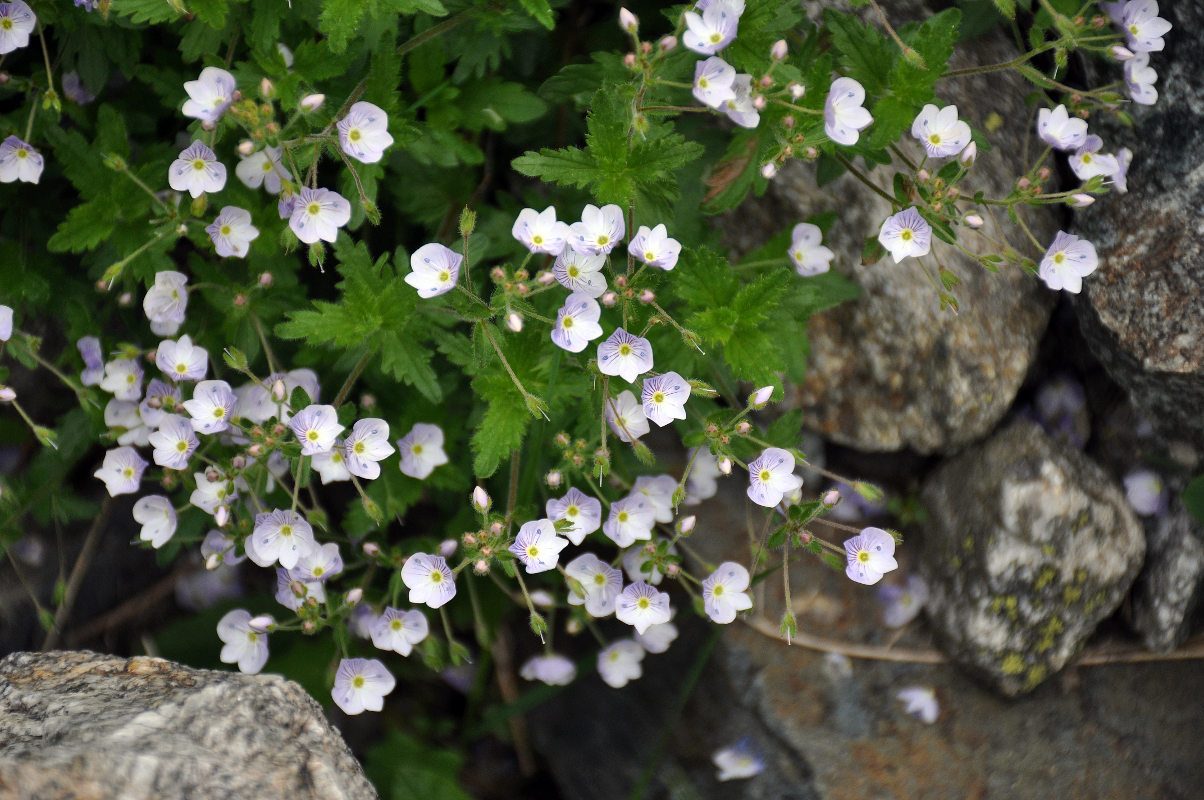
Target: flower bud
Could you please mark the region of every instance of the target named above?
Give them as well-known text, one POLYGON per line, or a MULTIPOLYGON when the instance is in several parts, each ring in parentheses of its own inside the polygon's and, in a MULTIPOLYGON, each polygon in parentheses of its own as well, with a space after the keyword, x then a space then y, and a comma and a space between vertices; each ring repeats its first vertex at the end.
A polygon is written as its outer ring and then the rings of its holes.
POLYGON ((533 605, 543 608, 552 608, 555 604, 555 600, 546 590, 538 589, 530 592, 530 597, 533 605))
POLYGON ((379 555, 380 551, 379 545, 370 541, 364 543, 362 546, 362 550, 365 555, 371 558, 374 558, 379 555))
POLYGON ((441 556, 445 558, 449 558, 455 553, 459 543, 453 539, 446 539, 439 544, 438 551, 441 556))
POLYGON ((489 526, 489 531, 492 535, 496 536, 501 534, 503 529, 503 524, 499 521, 495 521, 489 526))
POLYGON ((231 465, 233 469, 238 470, 245 468, 246 464, 246 457, 240 454, 233 457, 231 461, 231 465))
POLYGON ((776 165, 772 162, 768 162, 762 166, 760 172, 761 176, 767 180, 771 180, 776 176, 777 172, 776 165))
POLYGON ((550 488, 556 488, 560 486, 562 481, 562 474, 558 471, 554 470, 547 473, 545 480, 547 484, 550 488))
POLYGON ((247 301, 246 296, 241 293, 236 293, 232 299, 232 304, 236 307, 240 308, 245 306, 247 301))
POLYGON ((0 384, 0 401, 9 402, 14 401, 17 396, 16 392, 10 387, 6 385, 0 384))
POLYGON ((257 443, 251 445, 248 449, 248 454, 252 457, 257 458, 261 456, 263 452, 263 446, 257 443))
POLYGON ((732 470, 732 463, 730 458, 725 456, 721 458, 717 461, 717 467, 722 475, 730 475, 732 470))
POLYGON ((839 503, 841 499, 840 493, 837 489, 833 488, 824 493, 821 501, 823 505, 829 508, 833 507, 839 503))
POLYGON ((963 221, 966 226, 972 229, 978 229, 982 227, 984 223, 984 219, 980 215, 974 214, 968 214, 963 221))
POLYGON ((275 437, 283 436, 288 429, 281 423, 277 423, 271 428, 271 432, 275 437))
POLYGON ((205 562, 205 569, 211 571, 217 569, 223 563, 223 559, 221 553, 211 553, 207 558, 205 562))
POLYGON ((696 525, 696 515, 690 515, 680 520, 677 527, 680 534, 685 535, 689 535, 693 530, 696 525))
POLYGON ((576 618, 572 618, 566 623, 565 628, 566 632, 570 635, 578 635, 583 629, 582 622, 576 618))
POLYGON ((275 93, 275 88, 273 83, 266 76, 260 80, 259 89, 260 95, 265 99, 273 97, 275 93))
POLYGON ((290 590, 297 598, 305 598, 308 594, 308 589, 302 581, 298 580, 294 580, 289 583, 290 590))
POLYGON ((346 592, 344 596, 344 603, 349 606, 353 606, 357 605, 362 601, 363 595, 363 588, 357 587, 346 592))
POLYGON ((489 564, 487 560, 483 559, 479 559, 474 562, 473 569, 475 574, 483 576, 489 573, 489 564))
POLYGON ((649 289, 644 289, 639 296, 640 303, 647 305, 655 301, 655 294, 649 289))
POLYGON ((603 306, 608 307, 613 307, 617 301, 617 296, 615 292, 611 291, 607 291, 601 296, 600 300, 603 306))
POLYGON ((271 272, 265 271, 258 276, 258 283, 261 288, 268 288, 272 286, 274 282, 274 277, 271 272))
POLYGON ((792 99, 797 101, 805 95, 806 87, 802 84, 795 82, 791 82, 787 88, 792 99))
POLYGON ((665 35, 659 42, 660 47, 666 54, 677 48, 678 41, 676 37, 671 35, 665 35))
POLYGON ((129 292, 125 292, 120 295, 117 302, 120 306, 127 307, 131 305, 133 301, 133 295, 129 292))
POLYGON ((311 112, 315 111, 323 105, 325 98, 324 94, 317 93, 307 95, 299 101, 299 105, 302 111, 307 112, 311 112))
POLYGON ((1048 179, 1051 173, 1050 168, 1043 166, 1038 170, 1037 175, 1038 179, 1043 181, 1048 179))
POLYGON ((225 527, 229 521, 229 511, 227 505, 220 505, 215 509, 214 518, 218 527, 225 527))
POLYGON ((1119 44, 1115 44, 1110 48, 1110 52, 1115 61, 1124 62, 1134 58, 1134 53, 1127 48, 1119 44))
POLYGON ((752 104, 756 110, 761 111, 765 109, 767 101, 763 95, 759 94, 753 97, 752 104))
POLYGON ((487 512, 491 506, 492 502, 491 497, 482 487, 478 486, 474 488, 472 495, 472 503, 475 509, 482 513, 487 512))
POLYGON ((260 633, 266 633, 277 624, 271 615, 264 614, 255 617, 248 621, 248 627, 253 631, 260 633))
POLYGON ((506 316, 506 325, 511 331, 516 333, 521 331, 523 328, 523 322, 522 317, 517 314, 512 312, 506 316))
POLYGON ((782 39, 777 41, 772 45, 770 53, 772 59, 779 61, 784 60, 787 56, 788 51, 786 39, 782 39))
POLYGON ((237 147, 237 151, 240 155, 245 157, 251 155, 254 151, 255 143, 248 139, 241 141, 237 147))
POLYGON ((735 430, 738 435, 747 435, 751 429, 751 424, 745 420, 738 423, 735 430))
POLYGON ((0 71, 0 86, 7 85, 11 80, 11 75, 6 71, 0 71))
POLYGON ((650 42, 640 42, 640 52, 645 55, 651 54, 653 47, 650 42))
POLYGON ((1083 193, 1076 193, 1071 195, 1069 203, 1073 208, 1084 208, 1094 203, 1096 199, 1090 195, 1083 193))
POLYGON ((1027 189, 1032 185, 1030 180, 1026 177, 1021 177, 1017 182, 1017 187, 1022 190, 1027 189))
POLYGON ((976 159, 977 153, 976 142, 975 144, 972 140, 963 151, 959 154, 958 159, 959 163, 964 166, 969 166, 973 164, 976 159))
POLYGON ((636 61, 636 57, 634 53, 627 53, 623 58, 623 64, 629 68, 634 68, 636 61))
POLYGON ((638 18, 626 8, 620 8, 619 15, 619 24, 621 29, 634 36, 638 30, 638 18))
POLYGON ((753 408, 758 409, 764 407, 769 401, 775 388, 771 385, 758 388, 754 394, 750 396, 749 403, 753 408))
POLYGON ((816 160, 819 156, 819 152, 817 148, 813 146, 809 146, 803 151, 804 158, 810 161, 816 160))

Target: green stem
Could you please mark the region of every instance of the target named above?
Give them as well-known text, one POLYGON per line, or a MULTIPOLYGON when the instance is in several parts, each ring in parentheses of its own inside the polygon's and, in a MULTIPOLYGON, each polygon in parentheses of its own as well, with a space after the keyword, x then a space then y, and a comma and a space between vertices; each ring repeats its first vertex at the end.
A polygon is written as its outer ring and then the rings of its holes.
POLYGON ((375 353, 370 349, 354 366, 348 376, 333 402, 333 406, 337 408, 343 403, 356 381, 364 371, 375 353))
POLYGON ((877 194, 889 202, 893 208, 897 207, 897 201, 871 181, 865 175, 855 168, 851 162, 838 152, 833 155, 838 162, 842 164, 857 180, 869 188, 877 194))

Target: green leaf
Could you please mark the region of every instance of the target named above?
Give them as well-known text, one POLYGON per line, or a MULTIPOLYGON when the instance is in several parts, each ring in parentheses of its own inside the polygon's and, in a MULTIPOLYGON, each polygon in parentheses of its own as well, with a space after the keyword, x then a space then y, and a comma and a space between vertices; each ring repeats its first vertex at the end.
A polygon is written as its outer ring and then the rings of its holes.
POLYGON ((494 362, 472 381, 473 391, 487 404, 487 408, 473 435, 471 443, 475 453, 474 464, 474 473, 479 478, 487 477, 495 472, 503 459, 507 458, 520 447, 532 417, 527 408, 523 397, 517 390, 499 362, 494 362))
POLYGON ((457 777, 463 765, 464 756, 459 753, 441 746, 435 747, 395 730, 367 752, 364 765, 365 772, 380 791, 382 800, 471 800, 471 796, 462 789, 457 777))
POLYGON ((554 29, 555 22, 552 13, 552 9, 547 0, 520 0, 523 7, 526 11, 544 27, 549 31, 554 29))
POLYGON ((110 13, 119 16, 128 17, 132 22, 158 24, 174 20, 180 17, 181 13, 171 4, 162 0, 111 0, 110 13))
POLYGON ((857 80, 871 97, 882 93, 885 89, 884 78, 890 74, 897 51, 886 38, 874 28, 866 26, 851 15, 829 8, 824 10, 824 20, 833 44, 838 53, 842 73, 857 80))
POLYGON ((891 71, 888 83, 894 95, 902 102, 917 108, 934 97, 932 88, 937 79, 945 72, 958 36, 961 13, 958 8, 950 8, 929 18, 921 25, 909 31, 900 31, 900 36, 906 44, 912 48, 923 63, 907 59, 899 59, 891 71))
POLYGON ((368 8, 369 0, 324 0, 318 20, 318 28, 327 38, 327 44, 331 52, 341 53, 346 49, 348 41, 358 28, 361 19, 368 8))
POLYGON ((1199 523, 1204 524, 1204 475, 1199 475, 1192 479, 1183 491, 1181 496, 1185 508, 1199 523))
POLYGON ((118 217, 119 206, 105 197, 84 203, 71 209, 66 218, 60 223, 56 232, 47 243, 47 249, 53 252, 66 252, 79 253, 91 250, 111 236, 118 217))

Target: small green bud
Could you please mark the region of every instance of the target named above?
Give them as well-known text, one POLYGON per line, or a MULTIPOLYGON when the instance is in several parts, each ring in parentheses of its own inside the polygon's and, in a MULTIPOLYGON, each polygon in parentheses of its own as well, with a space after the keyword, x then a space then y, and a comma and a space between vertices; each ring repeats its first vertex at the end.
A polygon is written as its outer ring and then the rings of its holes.
POLYGON ((244 373, 248 368, 248 361, 244 353, 236 347, 228 347, 223 350, 223 359, 230 368, 244 373))
POLYGON ((797 621, 794 615, 791 611, 787 610, 783 615, 780 626, 781 635, 786 639, 788 645, 792 643, 792 639, 797 636, 798 630, 797 621))
POLYGON ((880 502, 884 495, 882 489, 875 485, 864 481, 854 481, 853 486, 854 490, 866 500, 873 503, 880 502))
POLYGON ((477 213, 473 210, 466 206, 463 210, 461 214, 459 226, 461 237, 469 237, 475 229, 477 217, 477 213))
POLYGON ((381 215, 379 209, 375 203, 370 200, 365 199, 362 204, 363 209, 366 217, 372 225, 379 225, 381 221, 381 215))
POLYGON ((308 255, 309 263, 313 266, 321 267, 324 262, 325 256, 325 245, 320 241, 309 246, 308 255))

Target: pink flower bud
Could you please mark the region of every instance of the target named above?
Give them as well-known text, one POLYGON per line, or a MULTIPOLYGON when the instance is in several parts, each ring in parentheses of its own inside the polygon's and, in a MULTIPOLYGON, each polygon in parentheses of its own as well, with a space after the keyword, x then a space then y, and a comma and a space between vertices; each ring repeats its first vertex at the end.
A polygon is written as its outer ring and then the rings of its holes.
POLYGON ((364 543, 362 546, 362 550, 367 557, 374 558, 380 553, 380 549, 379 545, 370 541, 364 543))
POLYGON ((636 61, 636 57, 634 53, 627 53, 623 58, 623 64, 629 68, 634 68, 636 61))
POLYGON ((530 593, 530 597, 533 605, 542 608, 550 608, 555 605, 555 601, 551 594, 544 590, 535 590, 530 593))
POLYGON ((1075 208, 1084 208, 1094 203, 1096 199, 1090 195, 1083 193, 1074 193, 1070 199, 1070 205, 1075 208))
POLYGON ((817 148, 813 146, 808 146, 804 151, 804 158, 810 161, 813 161, 818 158, 819 152, 817 148))
POLYGON ((746 421, 741 421, 736 426, 735 430, 738 435, 746 435, 750 432, 751 428, 751 424, 746 421))
POLYGON ((767 404, 773 393, 774 387, 770 385, 758 388, 754 394, 750 398, 749 402, 752 407, 756 408, 760 408, 767 404))
POLYGON ((836 489, 829 489, 822 497, 822 503, 827 507, 833 507, 839 503, 841 499, 840 492, 836 489))
POLYGON ((553 272, 544 270, 537 274, 536 278, 536 282, 541 285, 546 286, 550 285, 556 280, 553 272))
POLYGON ((470 532, 463 534, 462 539, 463 544, 467 547, 472 547, 476 545, 477 539, 477 535, 470 532))
POLYGON ((362 588, 356 587, 345 593, 344 598, 345 604, 351 606, 357 605, 362 601, 363 593, 362 588))
POLYGON ((0 71, 0 86, 7 85, 11 80, 11 76, 8 72, 4 71, 0 71))
POLYGON ((118 303, 120 306, 127 307, 131 305, 133 301, 133 296, 131 292, 126 292, 121 294, 118 298, 118 303))
POLYGON ((503 527, 502 523, 500 521, 496 521, 490 524, 489 532, 493 535, 496 536, 501 534, 503 527))
POLYGON ((666 565, 664 570, 667 577, 676 577, 680 572, 680 565, 674 562, 666 565))
POLYGON ((732 463, 730 458, 725 456, 721 458, 717 461, 717 467, 722 475, 730 475, 732 470, 732 463))
POLYGON ((1110 53, 1114 59, 1120 62, 1124 62, 1134 58, 1134 53, 1127 48, 1119 44, 1114 44, 1110 49, 1110 53))
POLYGON ((978 229, 982 227, 984 223, 984 219, 980 216, 976 214, 969 214, 963 219, 966 226, 972 229, 978 229))
POLYGON ((271 98, 275 94, 274 84, 266 76, 260 80, 259 89, 260 95, 265 98, 271 98))
POLYGON ((787 88, 792 99, 797 101, 805 95, 806 87, 802 84, 795 82, 791 82, 787 88))
POLYGON ((257 458, 261 456, 263 452, 263 446, 257 443, 252 445, 248 449, 248 454, 252 457, 257 458))
POLYGON ((762 166, 760 172, 761 176, 767 180, 771 180, 777 175, 777 166, 772 162, 768 162, 762 166))
POLYGON ((377 401, 374 395, 369 393, 366 393, 360 397, 360 404, 363 409, 368 410, 375 408, 377 404, 377 401))
POLYGON ((621 8, 619 12, 619 22, 620 28, 631 35, 635 35, 638 29, 638 18, 626 8, 621 8))
POLYGON ((491 506, 492 501, 488 493, 482 487, 476 486, 472 494, 472 502, 474 506, 478 511, 483 512, 487 511, 491 506))
POLYGON ((499 283, 505 280, 506 274, 503 268, 499 267, 493 267, 490 273, 491 279, 499 283))
POLYGON ((640 42, 640 52, 645 55, 651 54, 653 47, 650 42, 640 42))
POLYGON ((506 325, 511 331, 516 333, 521 331, 523 328, 523 319, 516 313, 512 312, 506 316, 506 325))
POLYGON ((229 511, 227 506, 221 505, 216 508, 214 513, 215 521, 218 527, 225 527, 229 520, 229 511))
POLYGON ((310 620, 305 620, 302 624, 303 633, 307 634, 311 634, 315 632, 316 626, 314 622, 310 620))
POLYGON ((566 623, 565 630, 570 635, 577 635, 582 631, 583 627, 582 623, 579 619, 573 618, 566 623))
POLYGON ((554 470, 547 473, 545 480, 547 484, 550 488, 556 488, 560 486, 562 481, 562 474, 558 471, 554 470))
POLYGON ((795 117, 792 115, 788 115, 782 119, 782 123, 785 128, 789 130, 794 128, 796 121, 795 117))
POLYGON ((770 54, 772 59, 780 61, 786 58, 788 51, 786 39, 782 39, 777 41, 772 45, 770 54))
POLYGON ((659 45, 665 53, 671 52, 672 50, 676 49, 678 42, 677 38, 671 35, 666 35, 659 41, 659 45))
POLYGON ((614 291, 607 291, 601 296, 600 300, 603 306, 608 307, 613 307, 617 301, 617 297, 614 291))
POLYGON ((926 169, 921 169, 915 174, 918 181, 926 182, 930 180, 931 176, 930 172, 926 169))
POLYGON ((232 300, 232 304, 236 307, 244 307, 247 301, 245 295, 241 293, 236 293, 232 300))
POLYGON ((438 548, 439 554, 445 558, 450 558, 456 551, 459 543, 453 539, 446 539, 439 544, 438 548))
POLYGON ((296 597, 301 598, 306 597, 308 593, 308 589, 302 581, 298 580, 294 580, 289 583, 290 590, 296 597))
POLYGON ((221 553, 211 553, 206 559, 205 566, 206 570, 212 571, 218 568, 223 563, 223 559, 221 553))
POLYGON ((483 559, 479 559, 474 562, 473 567, 475 574, 483 576, 489 573, 489 564, 487 560, 483 559))
POLYGON ((242 140, 237 147, 237 152, 242 156, 250 156, 254 151, 255 144, 250 140, 242 140))
POLYGON ((696 525, 696 515, 689 515, 681 520, 678 525, 678 532, 683 535, 687 535, 693 530, 696 525))
POLYGON ((272 386, 272 397, 279 402, 283 402, 287 396, 287 389, 282 379, 277 379, 272 386))
POLYGON ((245 468, 246 464, 246 457, 240 454, 233 457, 231 461, 231 465, 233 469, 238 470, 245 468))
POLYGON ((963 151, 958 156, 959 163, 965 166, 970 166, 976 160, 977 150, 976 144, 972 140, 963 151))
POLYGON ((9 402, 14 401, 17 396, 16 392, 9 386, 0 384, 0 401, 9 402))
POLYGON ((258 283, 261 288, 268 288, 272 286, 274 282, 274 277, 272 273, 265 271, 258 276, 258 283))
POLYGON ((302 111, 307 112, 313 112, 322 106, 325 100, 325 94, 311 94, 307 95, 300 100, 299 105, 302 111))
POLYGON ((266 614, 254 617, 248 621, 248 627, 253 631, 260 633, 265 633, 275 626, 276 622, 272 616, 266 614))
POLYGON ((1038 170, 1037 175, 1038 179, 1043 181, 1048 179, 1051 173, 1050 168, 1043 166, 1038 170))
POLYGON ((1017 182, 1018 188, 1022 189, 1026 189, 1031 185, 1031 181, 1026 177, 1021 177, 1017 182))
POLYGON ((757 95, 753 98, 752 103, 753 107, 757 110, 760 111, 764 110, 766 106, 766 98, 762 95, 757 95))
POLYGON ((655 299, 654 293, 648 289, 644 289, 641 293, 639 297, 640 302, 646 305, 651 304, 655 299))

